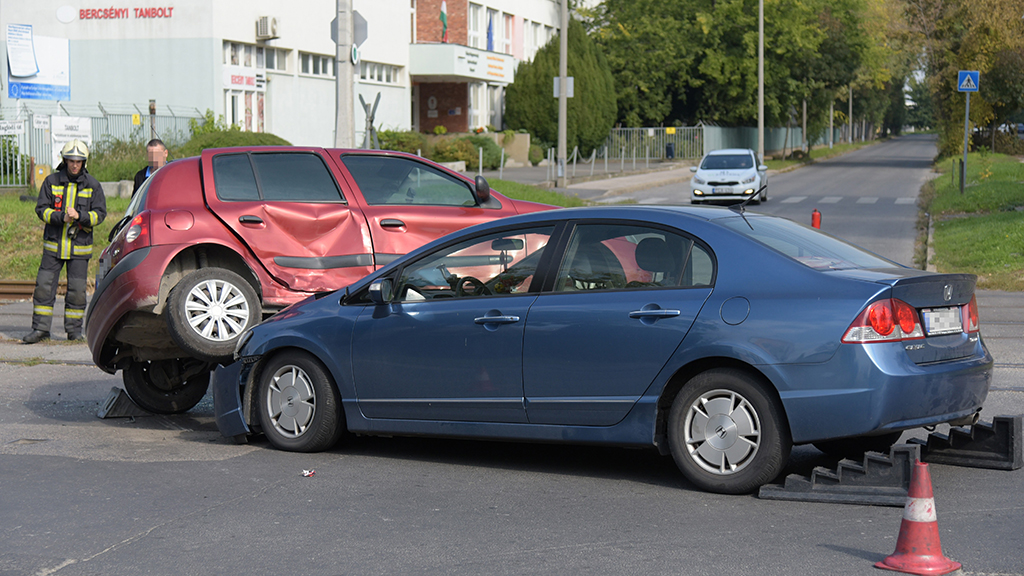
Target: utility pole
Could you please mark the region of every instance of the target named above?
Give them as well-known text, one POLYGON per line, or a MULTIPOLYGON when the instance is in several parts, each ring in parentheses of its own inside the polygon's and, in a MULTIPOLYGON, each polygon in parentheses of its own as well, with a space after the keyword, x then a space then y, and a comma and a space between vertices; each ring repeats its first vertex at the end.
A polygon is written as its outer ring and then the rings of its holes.
POLYGON ((758 144, 758 162, 764 162, 764 52, 764 0, 759 0, 758 10, 758 144))
POLYGON ((353 45, 352 0, 337 0, 336 59, 336 119, 335 146, 341 148, 354 148, 354 98, 353 77, 354 71, 351 59, 353 45))
POLYGON ((848 143, 852 144, 854 140, 853 139, 853 95, 852 82, 849 86, 848 120, 848 143))
POLYGON ((561 22, 559 76, 558 129, 556 187, 563 188, 567 187, 567 182, 565 169, 567 153, 567 104, 568 84, 567 75, 568 31, 568 0, 561 0, 561 22))

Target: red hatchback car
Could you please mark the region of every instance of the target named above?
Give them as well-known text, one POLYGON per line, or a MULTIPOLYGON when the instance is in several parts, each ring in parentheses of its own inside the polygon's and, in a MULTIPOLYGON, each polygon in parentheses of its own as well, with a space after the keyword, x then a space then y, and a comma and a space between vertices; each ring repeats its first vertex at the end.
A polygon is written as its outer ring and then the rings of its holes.
POLYGON ((314 294, 342 288, 417 247, 450 232, 485 221, 551 208, 547 205, 513 200, 492 191, 481 176, 473 181, 421 157, 395 152, 291 147, 206 149, 201 156, 171 162, 152 176, 134 196, 124 217, 111 231, 111 242, 101 256, 96 289, 86 315, 86 336, 96 364, 110 374, 122 369, 125 389, 136 404, 157 414, 187 411, 204 397, 215 364, 230 359, 239 336, 270 314, 314 294))

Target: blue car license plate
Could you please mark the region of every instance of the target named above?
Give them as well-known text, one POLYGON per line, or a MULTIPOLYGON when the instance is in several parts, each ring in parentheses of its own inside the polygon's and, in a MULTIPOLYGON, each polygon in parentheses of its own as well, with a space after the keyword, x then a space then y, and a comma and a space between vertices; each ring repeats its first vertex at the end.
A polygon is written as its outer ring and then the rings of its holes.
POLYGON ((960 311, 960 307, 949 307, 947 308, 925 309, 922 312, 925 325, 926 335, 930 336, 946 334, 959 333, 963 331, 960 311))
POLYGON ((712 190, 712 194, 733 194, 733 188, 729 187, 713 187, 712 190))

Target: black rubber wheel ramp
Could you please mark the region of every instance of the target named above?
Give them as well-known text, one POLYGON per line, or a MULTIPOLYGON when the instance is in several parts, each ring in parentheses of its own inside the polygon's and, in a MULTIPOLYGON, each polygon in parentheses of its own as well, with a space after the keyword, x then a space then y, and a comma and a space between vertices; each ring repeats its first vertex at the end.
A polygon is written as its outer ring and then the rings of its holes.
POLYGON ((910 442, 921 446, 922 461, 929 463, 1003 470, 1015 470, 1021 468, 1024 464, 1022 456, 1022 415, 1008 416, 996 416, 991 423, 978 423, 971 426, 951 428, 948 435, 935 433, 930 434, 926 440, 911 439, 910 442))
POLYGON ((848 459, 841 460, 834 471, 823 467, 814 468, 810 477, 793 474, 788 476, 782 485, 765 485, 760 488, 758 497, 764 499, 905 507, 912 467, 920 458, 920 446, 913 444, 899 444, 892 447, 889 456, 872 452, 865 453, 862 463, 848 459))

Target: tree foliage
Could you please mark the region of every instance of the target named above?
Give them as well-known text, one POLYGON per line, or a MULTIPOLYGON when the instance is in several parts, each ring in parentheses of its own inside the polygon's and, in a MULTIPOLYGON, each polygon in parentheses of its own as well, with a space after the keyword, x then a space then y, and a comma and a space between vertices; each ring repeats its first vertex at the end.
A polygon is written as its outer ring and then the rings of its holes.
MULTIPOLYGON (((616 100, 612 75, 604 55, 587 34, 582 24, 577 19, 570 19, 568 30, 568 75, 574 78, 574 97, 568 99, 567 120, 567 144, 570 150, 577 145, 585 155, 604 142, 616 116, 616 100)), ((511 129, 524 129, 544 142, 557 142, 558 99, 553 97, 553 78, 559 76, 559 39, 555 37, 538 51, 533 61, 521 63, 517 69, 515 82, 508 87, 506 94, 505 121, 511 129)))
POLYGON ((1024 50, 1024 21, 1019 0, 900 0, 908 30, 923 45, 924 63, 940 136, 939 142, 940 156, 958 155, 962 150, 965 95, 957 91, 958 70, 976 70, 980 72, 980 91, 971 96, 970 121, 976 126, 993 125, 1019 112, 1021 106, 1020 73, 1020 55, 1024 50))
MULTIPOLYGON (((606 0, 593 9, 579 9, 600 48, 606 53, 615 78, 619 122, 628 126, 690 125, 703 121, 727 125, 753 125, 757 119, 758 0, 689 0, 685 3, 648 0, 606 0)), ((830 102, 848 102, 849 88, 854 91, 854 116, 880 125, 885 117, 891 125, 901 120, 903 104, 899 94, 911 69, 915 50, 900 19, 899 0, 768 0, 764 1, 765 119, 768 126, 780 126, 798 120, 803 101, 808 103, 809 132, 820 132, 827 124, 830 102)))

